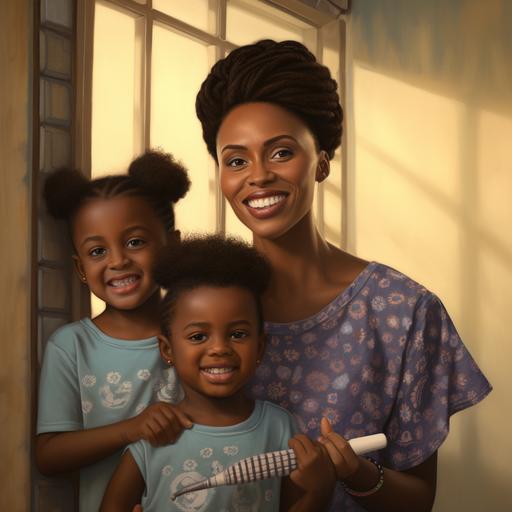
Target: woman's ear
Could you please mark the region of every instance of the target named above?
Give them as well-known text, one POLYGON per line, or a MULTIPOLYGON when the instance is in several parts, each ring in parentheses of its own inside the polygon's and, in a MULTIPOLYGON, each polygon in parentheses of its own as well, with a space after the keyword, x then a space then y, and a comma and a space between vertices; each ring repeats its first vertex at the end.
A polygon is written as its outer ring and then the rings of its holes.
POLYGON ((160 355, 165 362, 171 366, 173 365, 173 355, 171 345, 169 340, 166 336, 159 334, 157 336, 159 344, 160 355))
POLYGON ((77 255, 73 255, 72 257, 73 261, 73 265, 76 272, 81 282, 86 283, 87 283, 87 279, 82 263, 80 259, 77 255))
POLYGON ((329 175, 330 171, 330 162, 327 154, 323 149, 319 154, 318 159, 315 179, 319 183, 323 182, 329 175))

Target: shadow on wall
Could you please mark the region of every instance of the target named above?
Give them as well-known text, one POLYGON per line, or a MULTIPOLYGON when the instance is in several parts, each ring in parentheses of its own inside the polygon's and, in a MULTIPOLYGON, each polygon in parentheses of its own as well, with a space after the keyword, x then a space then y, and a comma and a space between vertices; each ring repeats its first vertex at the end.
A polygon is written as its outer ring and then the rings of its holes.
POLYGON ((439 488, 436 512, 504 512, 512 509, 512 469, 507 460, 512 448, 507 430, 512 421, 507 390, 512 385, 507 366, 512 357, 512 346, 507 326, 512 300, 512 200, 512 2, 507 0, 354 0, 350 22, 349 105, 351 123, 349 139, 354 155, 348 178, 349 249, 361 256, 388 262, 411 275, 439 294, 447 306, 466 344, 494 386, 494 392, 481 404, 452 418, 452 432, 440 455, 439 488))

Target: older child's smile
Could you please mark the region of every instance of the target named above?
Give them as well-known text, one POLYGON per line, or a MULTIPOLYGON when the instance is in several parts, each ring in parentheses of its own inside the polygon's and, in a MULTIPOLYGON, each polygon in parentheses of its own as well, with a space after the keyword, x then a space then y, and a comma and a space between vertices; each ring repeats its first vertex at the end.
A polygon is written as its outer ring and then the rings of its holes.
POLYGON ((110 279, 107 284, 115 289, 115 293, 123 294, 132 292, 134 290, 140 285, 141 277, 136 274, 132 274, 126 277, 116 278, 110 279))

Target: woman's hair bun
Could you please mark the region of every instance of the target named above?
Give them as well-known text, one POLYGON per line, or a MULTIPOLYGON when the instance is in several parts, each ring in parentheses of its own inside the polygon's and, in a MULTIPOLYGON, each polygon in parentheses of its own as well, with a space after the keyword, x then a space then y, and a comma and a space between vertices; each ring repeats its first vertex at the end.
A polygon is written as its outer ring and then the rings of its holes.
POLYGON ((44 183, 43 190, 43 197, 45 201, 48 212, 54 217, 60 219, 66 219, 70 217, 78 206, 83 198, 88 192, 90 188, 90 181, 79 171, 66 168, 61 168, 48 175, 44 183))
POLYGON ((174 203, 185 196, 190 187, 190 182, 186 168, 180 163, 175 160, 171 154, 156 150, 150 150, 134 160, 130 165, 128 171, 129 176, 142 188, 146 190, 152 195, 166 199, 174 203))

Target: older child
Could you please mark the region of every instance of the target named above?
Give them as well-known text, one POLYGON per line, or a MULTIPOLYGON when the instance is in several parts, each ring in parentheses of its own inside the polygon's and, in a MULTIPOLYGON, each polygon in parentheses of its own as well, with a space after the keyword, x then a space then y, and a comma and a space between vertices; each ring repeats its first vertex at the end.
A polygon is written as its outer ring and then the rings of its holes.
POLYGON ((143 438, 156 445, 173 442, 183 427, 191 426, 187 416, 167 403, 153 403, 158 390, 174 400, 178 398, 174 372, 167 372, 159 357, 157 338, 159 332, 158 311, 160 293, 152 275, 152 267, 157 255, 170 239, 180 236, 174 229, 173 204, 186 194, 189 186, 186 170, 168 155, 150 151, 132 163, 127 175, 110 176, 90 181, 75 171, 63 170, 53 173, 45 183, 44 194, 49 211, 54 217, 68 219, 74 250, 73 262, 80 279, 92 292, 106 303, 105 311, 93 319, 87 318, 65 326, 53 334, 46 347, 41 375, 36 450, 36 461, 40 471, 48 475, 80 468, 80 512, 97 512, 106 486, 119 460, 122 447, 143 438))
POLYGON ((303 435, 297 435, 290 441, 295 431, 293 418, 287 411, 269 402, 255 401, 247 397, 243 387, 253 376, 264 350, 263 324, 260 297, 269 280, 269 266, 253 249, 240 242, 212 236, 187 240, 180 247, 167 250, 157 267, 155 280, 167 290, 162 307, 162 330, 165 336, 159 336, 162 359, 175 367, 185 394, 178 408, 194 421, 194 426, 183 433, 177 443, 156 448, 143 440, 131 445, 125 454, 108 487, 101 511, 129 511, 142 499, 143 511, 212 511, 235 510, 268 511, 286 510, 301 511, 322 511, 327 506, 335 480, 333 467, 324 447, 303 435), (226 486, 182 495, 174 501, 170 497, 184 486, 215 474, 228 465, 250 455, 293 447, 300 467, 281 483, 277 478, 236 486, 226 486))

